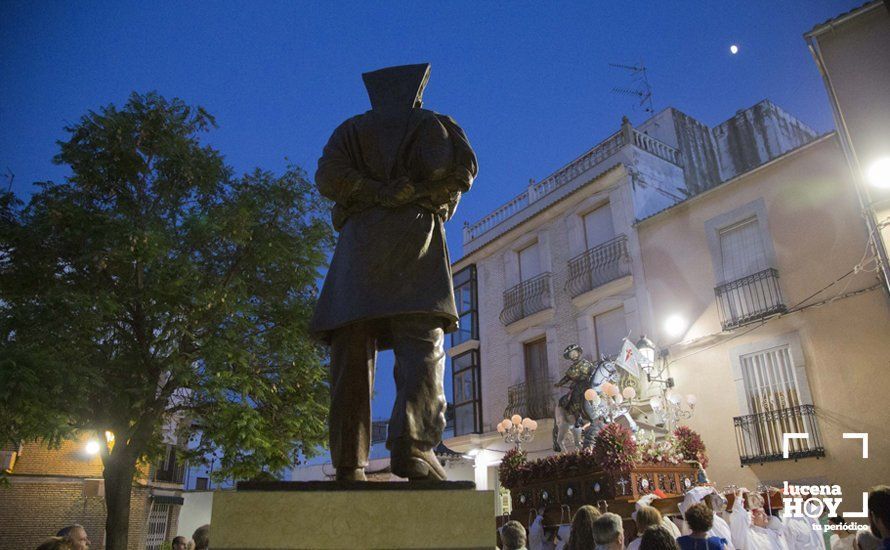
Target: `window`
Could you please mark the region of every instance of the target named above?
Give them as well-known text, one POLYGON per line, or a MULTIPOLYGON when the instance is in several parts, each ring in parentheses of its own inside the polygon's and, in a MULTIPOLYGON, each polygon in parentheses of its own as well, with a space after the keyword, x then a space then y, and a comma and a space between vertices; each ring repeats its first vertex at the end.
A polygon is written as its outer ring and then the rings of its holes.
POLYGON ((167 524, 171 505, 166 503, 162 504, 153 502, 148 520, 146 542, 146 550, 159 550, 167 537, 167 524))
POLYGON ((597 359, 604 355, 611 358, 617 356, 621 349, 624 339, 628 334, 626 326, 625 316, 623 308, 618 308, 594 317, 594 343, 595 347, 593 356, 597 359))
POLYGON ((747 414, 734 418, 737 442, 742 465, 783 460, 784 433, 807 433, 809 438, 789 440, 789 458, 796 459, 811 456, 824 456, 824 451, 808 386, 802 352, 797 335, 786 335, 778 338, 746 345, 734 350, 733 365, 741 407, 747 414))
POLYGON ((777 269, 776 257, 769 231, 765 201, 761 198, 706 221, 705 225, 715 278, 715 293, 718 309, 718 314, 723 330, 732 330, 786 310, 779 286, 779 273, 777 269))
POLYGON ((373 444, 384 442, 387 440, 388 430, 388 420, 377 420, 372 422, 372 435, 371 440, 373 444))
POLYGON ((479 384, 479 355, 476 349, 456 356, 452 360, 453 383, 452 383, 454 410, 454 432, 455 436, 471 433, 481 433, 481 394, 479 384))
POLYGON ((209 479, 206 477, 197 477, 196 479, 195 490, 208 490, 208 483, 209 479))
POLYGON ((543 272, 539 245, 536 241, 535 243, 523 249, 518 252, 519 258, 519 278, 520 282, 529 280, 543 272))
POLYGON ((604 205, 599 207, 583 216, 583 221, 586 251, 614 238, 615 236, 610 207, 609 202, 604 205))
POLYGON ((454 346, 472 339, 478 339, 478 317, 476 275, 475 265, 471 265, 454 274, 453 279, 455 296, 459 321, 459 329, 451 334, 451 345, 454 346))
POLYGON ((785 345, 780 347, 756 353, 740 356, 740 361, 748 408, 750 412, 754 414, 800 406, 802 404, 800 386, 791 358, 789 346, 785 345))
POLYGON ((766 253, 756 217, 752 217, 719 231, 722 262, 722 277, 724 282, 734 281, 767 269, 768 265, 766 253))
POLYGON ((547 418, 552 416, 551 396, 553 392, 552 385, 549 380, 549 371, 547 361, 547 344, 546 337, 524 344, 526 392, 526 409, 525 416, 535 419, 540 418, 547 418))

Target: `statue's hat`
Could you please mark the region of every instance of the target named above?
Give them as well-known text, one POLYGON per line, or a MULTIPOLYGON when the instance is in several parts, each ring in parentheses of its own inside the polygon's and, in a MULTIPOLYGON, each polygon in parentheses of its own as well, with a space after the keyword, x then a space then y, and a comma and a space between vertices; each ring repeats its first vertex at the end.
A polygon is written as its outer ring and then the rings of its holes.
POLYGON ((370 72, 364 73, 362 75, 373 109, 412 108, 420 102, 430 74, 430 63, 389 67, 370 72))

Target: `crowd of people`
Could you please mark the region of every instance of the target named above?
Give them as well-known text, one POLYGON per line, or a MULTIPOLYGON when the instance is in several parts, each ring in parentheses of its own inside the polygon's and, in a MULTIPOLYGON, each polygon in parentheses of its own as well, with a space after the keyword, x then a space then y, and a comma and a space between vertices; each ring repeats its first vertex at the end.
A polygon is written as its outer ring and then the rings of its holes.
MULTIPOLYGON (((61 529, 53 536, 46 540, 38 546, 36 550, 88 550, 92 545, 85 528, 78 524, 72 524, 61 529)), ((209 550, 210 525, 204 525, 195 530, 191 539, 183 536, 176 536, 170 542, 172 550, 209 550)))
MULTIPOLYGON (((645 497, 636 503, 636 511, 632 514, 637 536, 631 540, 625 540, 624 522, 619 515, 602 511, 591 505, 583 506, 577 510, 570 525, 545 528, 542 508, 531 523, 528 532, 519 521, 509 521, 499 531, 502 550, 806 550, 890 550, 890 486, 877 486, 868 495, 868 529, 855 530, 843 529, 831 530, 832 536, 826 541, 823 527, 818 520, 804 515, 800 517, 784 517, 779 510, 773 509, 760 496, 741 489, 735 492, 731 508, 726 510, 727 500, 709 487, 699 487, 689 491, 679 507, 680 514, 675 518, 664 516, 652 505, 652 496, 645 497)), ((844 518, 831 517, 827 523, 837 525, 844 523, 844 518)))

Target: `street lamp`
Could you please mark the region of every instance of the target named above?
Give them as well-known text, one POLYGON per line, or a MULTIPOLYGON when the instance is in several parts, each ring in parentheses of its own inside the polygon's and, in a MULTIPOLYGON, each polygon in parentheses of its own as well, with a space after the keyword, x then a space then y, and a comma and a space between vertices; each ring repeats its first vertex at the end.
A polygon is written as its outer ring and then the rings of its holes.
POLYGON ((649 401, 652 411, 663 421, 667 430, 672 431, 678 421, 682 419, 688 419, 692 417, 698 398, 693 394, 689 394, 684 397, 674 390, 675 382, 672 377, 661 378, 667 370, 668 364, 668 349, 658 350, 657 346, 649 339, 644 334, 636 345, 644 359, 642 367, 650 383, 654 382, 662 384, 661 395, 653 396, 649 401), (655 358, 660 359, 660 364, 656 365, 655 358))
POLYGON ((527 443, 533 439, 537 428, 537 422, 527 417, 523 419, 520 415, 514 414, 511 418, 505 419, 497 425, 497 430, 508 444, 515 444, 517 449, 521 450, 522 443, 527 443))
POLYGON ((654 367, 655 364, 656 352, 655 344, 644 334, 636 343, 636 347, 639 351, 643 359, 641 362, 641 367, 648 375, 654 367))
POLYGON ((890 188, 890 157, 883 157, 873 162, 869 168, 867 174, 867 178, 870 184, 879 188, 890 188))

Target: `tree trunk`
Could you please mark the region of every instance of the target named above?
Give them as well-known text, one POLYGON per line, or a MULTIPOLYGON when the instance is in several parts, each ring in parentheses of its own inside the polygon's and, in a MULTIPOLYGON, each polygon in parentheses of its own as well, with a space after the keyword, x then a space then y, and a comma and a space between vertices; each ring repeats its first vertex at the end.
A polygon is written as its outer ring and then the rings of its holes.
POLYGON ((106 530, 106 550, 126 550, 128 543, 128 534, 132 485, 137 460, 124 444, 116 448, 105 458, 103 475, 105 482, 105 498, 107 507, 106 530))

